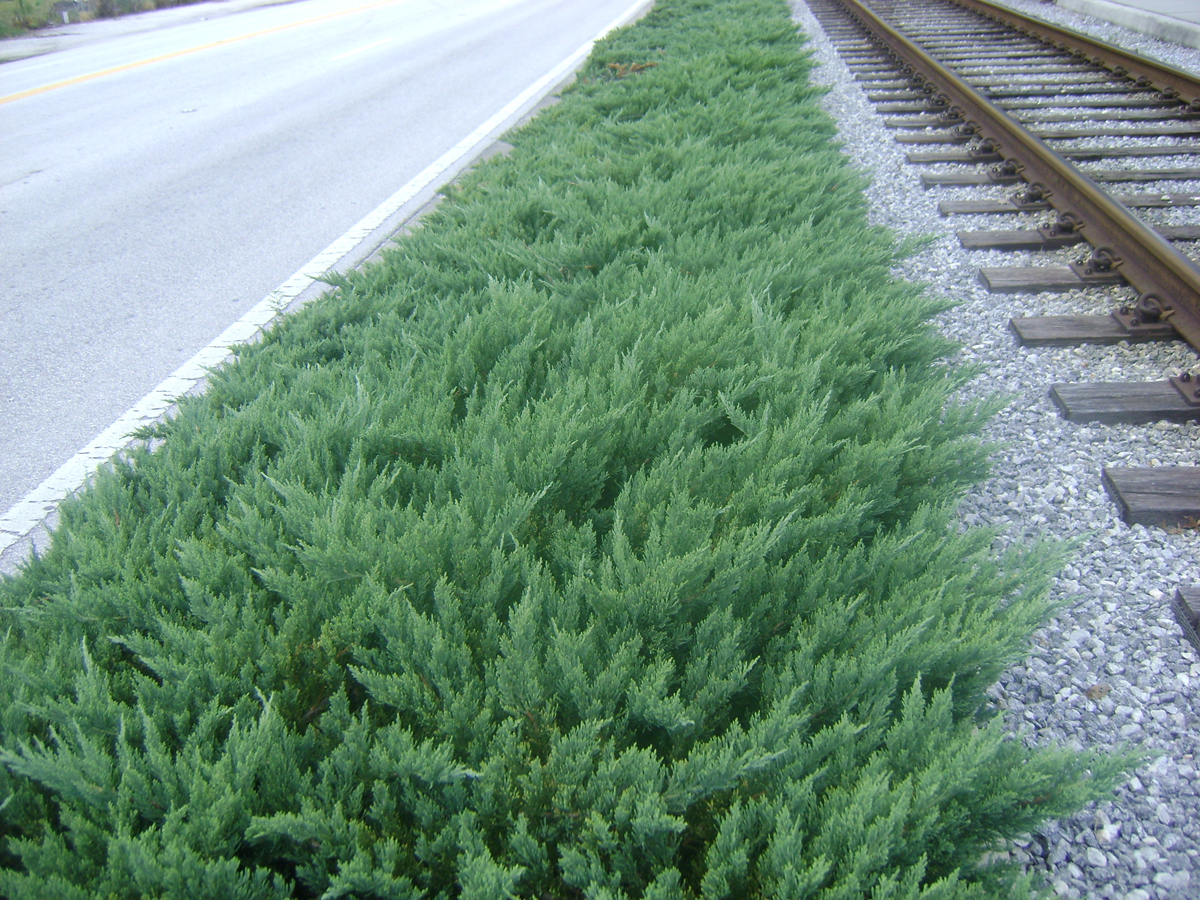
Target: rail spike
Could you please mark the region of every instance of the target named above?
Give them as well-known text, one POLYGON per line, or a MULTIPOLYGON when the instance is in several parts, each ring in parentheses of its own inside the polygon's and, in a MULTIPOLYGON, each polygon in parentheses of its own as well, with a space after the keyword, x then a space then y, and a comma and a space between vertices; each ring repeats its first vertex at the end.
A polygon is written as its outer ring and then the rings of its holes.
POLYGON ((1001 148, 1000 143, 993 138, 988 137, 980 140, 971 144, 968 149, 970 156, 984 158, 991 157, 1000 152, 1001 148))
POLYGON ((1086 224, 1076 215, 1070 212, 1063 212, 1058 215, 1055 220, 1040 227, 1039 231, 1048 236, 1056 236, 1080 233, 1086 224))

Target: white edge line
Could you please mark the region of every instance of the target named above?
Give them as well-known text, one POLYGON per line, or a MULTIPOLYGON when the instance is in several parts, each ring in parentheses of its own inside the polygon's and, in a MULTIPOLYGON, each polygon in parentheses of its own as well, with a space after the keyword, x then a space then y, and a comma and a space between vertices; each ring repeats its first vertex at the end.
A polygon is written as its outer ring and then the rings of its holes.
POLYGON ((562 79, 590 53, 595 43, 633 18, 650 2, 638 0, 603 30, 527 88, 279 286, 209 344, 122 415, 0 518, 0 555, 43 523, 64 499, 81 487, 99 468, 131 443, 132 432, 160 420, 180 396, 191 390, 229 357, 233 346, 253 339, 304 291, 360 245, 372 233, 422 191, 442 178, 456 163, 490 143, 494 132, 511 122, 562 79))

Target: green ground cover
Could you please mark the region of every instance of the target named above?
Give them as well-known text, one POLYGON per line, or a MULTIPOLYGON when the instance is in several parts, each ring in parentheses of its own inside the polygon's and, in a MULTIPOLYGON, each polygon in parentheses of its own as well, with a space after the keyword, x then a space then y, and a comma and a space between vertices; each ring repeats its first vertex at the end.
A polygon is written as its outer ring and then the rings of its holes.
POLYGON ((644 21, 603 41, 568 97, 514 137, 515 152, 480 167, 412 237, 247 349, 142 449, 66 507, 51 549, 0 588, 3 678, 0 682, 0 895, 10 898, 759 897, 1018 897, 1018 873, 979 862, 999 842, 1104 792, 1128 760, 1095 758, 1008 740, 984 693, 1046 614, 1047 550, 996 554, 991 533, 955 529, 951 504, 984 470, 985 451, 973 436, 989 410, 949 403, 965 375, 942 363, 951 349, 928 322, 943 306, 887 274, 898 250, 887 233, 867 226, 860 179, 839 154, 785 4, 776 0, 662 0, 644 21))
POLYGON ((0 38, 23 34, 33 28, 41 27, 48 22, 51 12, 52 0, 0 0, 0 38))

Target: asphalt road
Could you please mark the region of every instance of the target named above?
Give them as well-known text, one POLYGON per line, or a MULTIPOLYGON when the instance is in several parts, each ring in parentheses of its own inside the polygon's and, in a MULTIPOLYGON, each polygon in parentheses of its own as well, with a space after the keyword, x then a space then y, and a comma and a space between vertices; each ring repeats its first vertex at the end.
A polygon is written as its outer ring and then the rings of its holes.
POLYGON ((340 235, 621 13, 627 0, 300 0, 228 11, 219 3, 164 14, 160 27, 140 16, 137 29, 75 41, 59 51, 0 65, 0 510, 11 507, 122 413, 340 235))

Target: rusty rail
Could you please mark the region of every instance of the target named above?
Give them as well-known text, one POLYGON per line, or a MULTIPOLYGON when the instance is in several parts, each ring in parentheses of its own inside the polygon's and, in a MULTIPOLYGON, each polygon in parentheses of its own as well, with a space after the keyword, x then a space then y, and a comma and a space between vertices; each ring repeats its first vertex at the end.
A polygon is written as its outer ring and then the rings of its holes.
MULTIPOLYGON (((965 126, 982 140, 990 140, 1009 165, 1061 214, 1071 215, 1081 236, 1093 246, 1093 265, 1117 271, 1140 295, 1138 306, 1155 318, 1160 312, 1192 347, 1200 349, 1200 269, 1040 139, 1021 126, 956 75, 874 13, 859 0, 838 0, 849 13, 889 51, 909 77, 961 114, 965 126)), ((953 0, 967 8, 986 7, 992 17, 998 9, 977 0, 953 0)), ((1070 35, 1081 46, 1094 46, 1080 35, 1070 35)))

